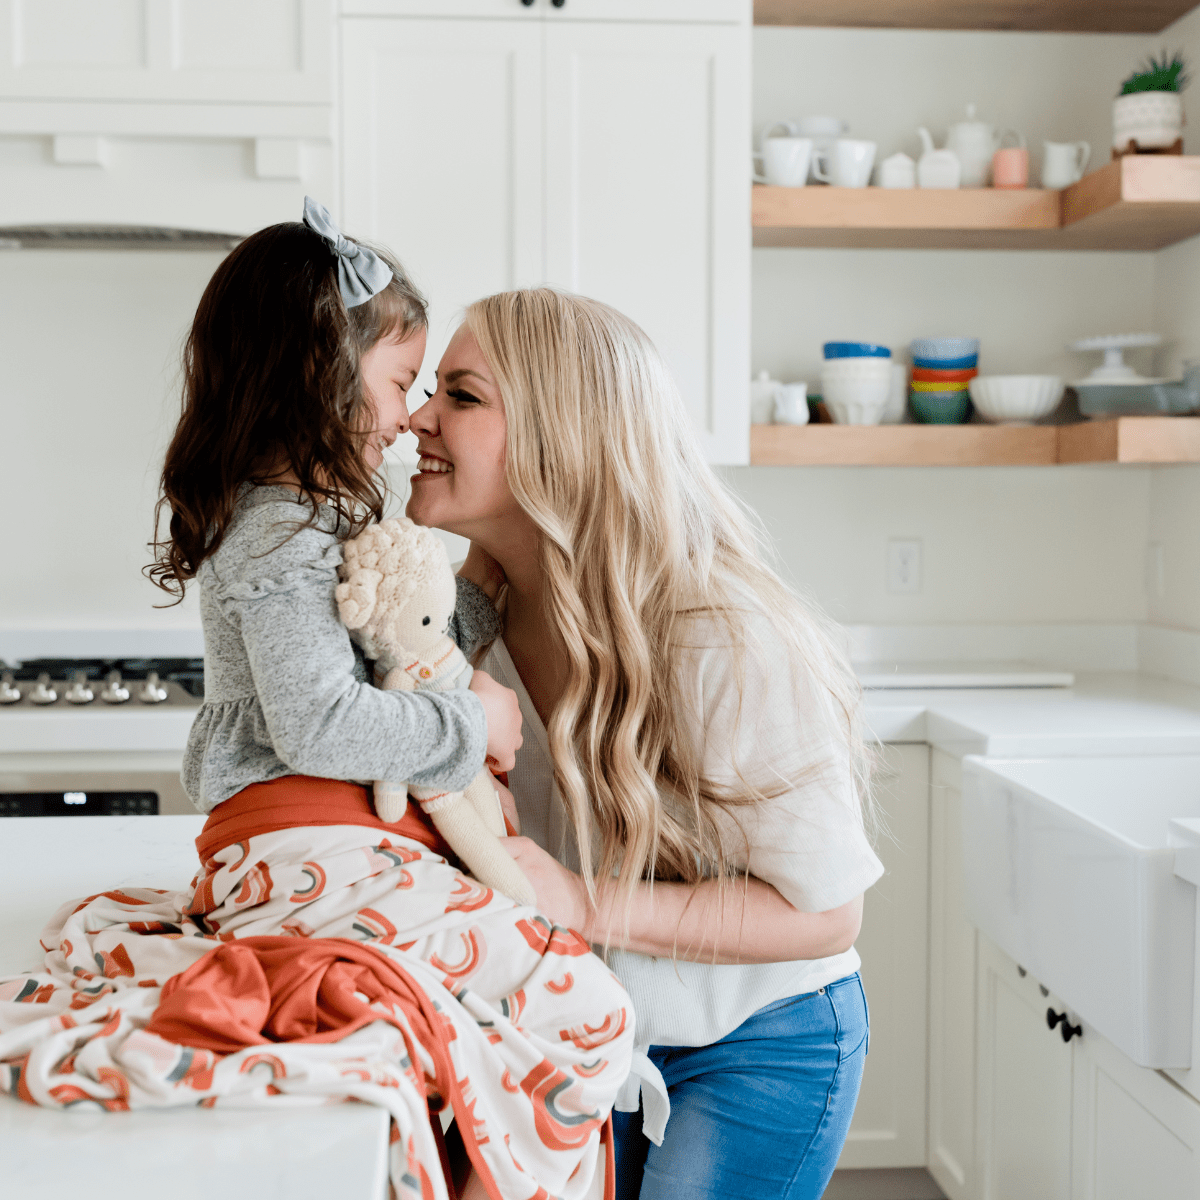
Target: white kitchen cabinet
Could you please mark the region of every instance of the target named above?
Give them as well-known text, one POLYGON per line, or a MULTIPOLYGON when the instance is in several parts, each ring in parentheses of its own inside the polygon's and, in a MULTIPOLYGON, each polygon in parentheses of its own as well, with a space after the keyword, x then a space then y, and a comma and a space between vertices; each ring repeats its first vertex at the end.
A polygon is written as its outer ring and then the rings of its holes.
POLYGON ((331 100, 332 0, 0 0, 0 98, 59 102, 81 100, 124 102, 326 104, 331 100))
POLYGON ((746 45, 741 32, 724 25, 564 23, 546 28, 546 277, 552 283, 608 302, 637 321, 660 349, 672 371, 711 462, 748 461, 749 293, 748 243, 744 233, 750 195, 741 166, 749 124, 746 45))
MULTIPOLYGON (((1047 1010, 1065 1011, 1058 999, 980 934, 978 961, 978 1000, 977 1127, 978 1182, 973 1194, 980 1200, 1071 1200, 1073 1063, 1079 1038, 1064 1043, 1060 1028, 1052 1030, 1047 1023, 1047 1010)), ((1132 1198, 1139 1192, 1119 1193, 1132 1198)))
POLYGON ((950 1200, 974 1200, 976 976, 977 932, 966 916, 961 827, 961 762, 942 751, 932 752, 930 848, 929 1094, 928 1169, 950 1200))
POLYGON ((1074 1138, 1072 1162, 1072 1200, 1124 1200, 1135 1197, 1175 1200, 1200 1196, 1200 1103, 1160 1072, 1139 1067, 1113 1045, 1086 1027, 1083 1038, 1075 1040, 1074 1075, 1074 1138))
POLYGON ((749 28, 731 23, 575 22, 355 17, 342 21, 342 221, 349 231, 391 245, 432 300, 429 354, 421 382, 425 387, 464 305, 489 292, 547 282, 608 302, 636 319, 658 345, 674 373, 711 462, 748 461, 749 291, 748 187, 743 161, 749 117, 749 28))
POLYGON ((567 21, 662 21, 750 23, 752 0, 563 0, 559 6, 547 0, 460 0, 341 0, 342 15, 409 16, 455 18, 495 18, 567 21))
POLYGON ((862 1088, 839 1168, 924 1166, 926 1148, 925 1125, 928 876, 929 748, 923 744, 889 746, 884 749, 877 779, 877 798, 887 833, 879 838, 878 850, 887 872, 866 894, 862 930, 856 946, 863 962, 861 973, 870 1013, 871 1033, 862 1088))

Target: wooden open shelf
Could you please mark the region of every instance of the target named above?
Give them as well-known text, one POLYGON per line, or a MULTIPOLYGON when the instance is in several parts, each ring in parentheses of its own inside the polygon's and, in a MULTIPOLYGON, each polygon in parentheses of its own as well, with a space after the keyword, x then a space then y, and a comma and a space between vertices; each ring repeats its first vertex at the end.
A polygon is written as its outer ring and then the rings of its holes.
POLYGON ((775 25, 1041 31, 1065 32, 1157 33, 1195 7, 1191 0, 754 0, 754 24, 775 25))
POLYGON ((752 221, 754 246, 827 247, 1124 250, 1157 250, 1200 233, 1200 156, 1140 155, 1114 160, 1063 191, 1028 189, 889 190, 875 187, 852 189, 817 186, 790 188, 756 185, 752 191, 752 221))
POLYGON ((751 465, 858 466, 1002 466, 1071 463, 1200 463, 1200 417, 1122 417, 1063 426, 919 425, 869 426, 821 425, 752 425, 751 430, 751 465))

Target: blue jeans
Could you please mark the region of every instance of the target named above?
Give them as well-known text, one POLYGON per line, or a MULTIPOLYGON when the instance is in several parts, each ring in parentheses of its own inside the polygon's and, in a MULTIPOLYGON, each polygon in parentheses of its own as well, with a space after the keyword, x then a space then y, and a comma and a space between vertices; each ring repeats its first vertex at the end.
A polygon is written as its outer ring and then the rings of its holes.
POLYGON ((712 1045, 697 1047, 652 1046, 648 1053, 666 1081, 671 1107, 662 1146, 655 1146, 641 1133, 642 1113, 614 1113, 617 1200, 817 1200, 825 1190, 842 1149, 857 1100, 868 1042, 868 1009, 857 972, 819 991, 782 1000, 761 1008, 730 1034, 712 1045))

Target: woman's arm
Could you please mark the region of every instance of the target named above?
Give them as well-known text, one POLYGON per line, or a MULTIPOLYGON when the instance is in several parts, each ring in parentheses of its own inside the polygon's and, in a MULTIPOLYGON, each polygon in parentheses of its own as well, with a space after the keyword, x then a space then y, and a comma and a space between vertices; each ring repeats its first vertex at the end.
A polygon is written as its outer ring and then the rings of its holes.
POLYGON ((527 837, 507 838, 503 843, 535 888, 539 909, 556 922, 576 930, 588 941, 647 954, 720 964, 776 962, 829 957, 851 948, 858 934, 862 915, 862 894, 828 912, 809 913, 796 910, 773 886, 749 876, 728 881, 722 896, 719 882, 639 884, 628 909, 627 926, 623 902, 616 896, 614 884, 600 884, 599 904, 590 905, 583 881, 527 837))

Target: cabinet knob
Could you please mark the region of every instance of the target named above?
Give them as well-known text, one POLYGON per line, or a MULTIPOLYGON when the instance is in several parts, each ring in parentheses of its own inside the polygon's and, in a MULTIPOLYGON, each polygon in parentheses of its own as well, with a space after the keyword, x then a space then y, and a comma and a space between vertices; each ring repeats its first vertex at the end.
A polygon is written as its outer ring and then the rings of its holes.
POLYGON ((526 7, 532 7, 534 0, 521 0, 522 5, 526 7))
POLYGON ((556 8, 560 8, 564 7, 566 0, 551 0, 552 6, 556 8))
POLYGON ((1069 1020, 1065 1011, 1061 1013, 1056 1013, 1051 1006, 1046 1013, 1046 1019, 1049 1030, 1053 1030, 1061 1024, 1061 1036, 1064 1043, 1069 1043, 1073 1037, 1082 1035, 1082 1027, 1078 1025, 1072 1025, 1069 1020))

